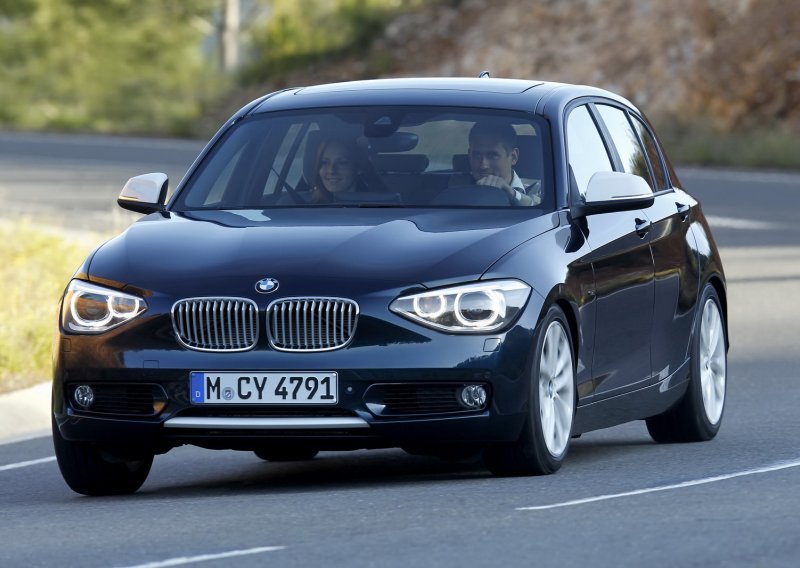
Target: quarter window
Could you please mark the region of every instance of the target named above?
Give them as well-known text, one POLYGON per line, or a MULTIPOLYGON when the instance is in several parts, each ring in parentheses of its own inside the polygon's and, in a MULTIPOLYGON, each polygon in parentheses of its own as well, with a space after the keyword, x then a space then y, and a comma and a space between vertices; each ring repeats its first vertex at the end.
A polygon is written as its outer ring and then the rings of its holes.
POLYGON ((669 186, 665 172, 663 168, 657 143, 649 130, 645 127, 644 123, 635 116, 631 116, 633 124, 637 131, 641 140, 650 163, 654 178, 656 191, 667 189, 669 186))
POLYGON ((579 191, 582 196, 586 193, 589 180, 594 173, 613 171, 612 164, 599 131, 586 106, 581 106, 573 109, 568 118, 567 127, 567 148, 569 164, 579 191))

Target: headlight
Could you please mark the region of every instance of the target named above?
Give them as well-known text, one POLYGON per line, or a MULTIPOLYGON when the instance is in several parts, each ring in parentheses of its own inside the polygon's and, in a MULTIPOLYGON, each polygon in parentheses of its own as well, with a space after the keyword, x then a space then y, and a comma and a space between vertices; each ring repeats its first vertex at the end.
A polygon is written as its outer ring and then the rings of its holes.
POLYGON ((107 331, 132 319, 146 310, 146 303, 142 298, 78 280, 71 280, 66 292, 63 305, 62 317, 63 325, 67 330, 78 333, 99 333, 107 331))
POLYGON ((389 306, 392 311, 414 321, 436 329, 454 332, 486 333, 499 330, 511 322, 526 303, 531 289, 527 284, 516 280, 498 280, 464 285, 424 292, 398 298, 389 306))

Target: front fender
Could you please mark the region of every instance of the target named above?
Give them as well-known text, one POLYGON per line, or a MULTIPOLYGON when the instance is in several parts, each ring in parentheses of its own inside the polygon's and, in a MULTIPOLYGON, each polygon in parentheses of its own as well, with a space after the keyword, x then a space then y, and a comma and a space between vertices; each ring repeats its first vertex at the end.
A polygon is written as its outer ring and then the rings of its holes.
POLYGON ((520 278, 530 285, 534 292, 544 300, 536 303, 538 322, 551 306, 557 303, 567 316, 575 350, 577 384, 579 396, 588 390, 580 388, 584 382, 590 387, 594 340, 595 318, 594 275, 591 263, 583 260, 591 250, 576 222, 570 222, 564 213, 558 227, 535 237, 510 252, 498 261, 483 275, 483 279, 520 278))

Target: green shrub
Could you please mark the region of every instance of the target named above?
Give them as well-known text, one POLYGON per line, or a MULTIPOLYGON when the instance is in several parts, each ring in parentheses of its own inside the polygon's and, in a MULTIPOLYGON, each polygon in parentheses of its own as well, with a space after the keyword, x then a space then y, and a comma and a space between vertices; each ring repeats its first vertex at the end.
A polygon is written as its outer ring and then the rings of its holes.
POLYGON ((778 124, 747 128, 731 132, 720 132, 709 124, 701 121, 681 124, 664 120, 656 120, 656 127, 673 163, 684 164, 748 168, 800 169, 800 133, 793 132, 788 127, 778 124))
POLYGON ((94 245, 89 239, 79 243, 44 231, 24 222, 0 224, 0 280, 3 292, 0 308, 0 393, 32 385, 49 379, 51 375, 51 345, 56 323, 58 302, 70 277, 94 245))
POLYGON ((196 120, 208 98, 220 90, 221 85, 206 62, 200 47, 204 36, 193 24, 193 20, 207 17, 215 3, 210 0, 187 2, 163 2, 159 0, 121 0, 97 2, 82 0, 28 0, 24 2, 0 2, 0 68, 3 72, 0 93, 0 125, 19 129, 162 134, 185 133, 187 123, 196 120))
POLYGON ((312 64, 333 61, 354 53, 362 54, 374 39, 382 33, 386 24, 393 16, 423 4, 425 0, 276 0, 273 4, 273 16, 259 29, 253 30, 252 37, 255 56, 252 63, 242 71, 242 80, 246 83, 255 83, 276 78, 289 72, 312 64))

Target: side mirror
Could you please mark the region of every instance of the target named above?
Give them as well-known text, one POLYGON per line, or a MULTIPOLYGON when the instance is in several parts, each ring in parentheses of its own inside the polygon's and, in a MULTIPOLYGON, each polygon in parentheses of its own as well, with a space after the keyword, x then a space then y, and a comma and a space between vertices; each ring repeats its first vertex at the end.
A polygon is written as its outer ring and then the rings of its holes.
POLYGON ((573 203, 570 208, 572 217, 577 218, 600 213, 634 210, 650 207, 654 202, 654 195, 649 185, 642 177, 631 174, 620 172, 597 172, 590 178, 585 196, 581 197, 576 190, 572 192, 573 203))
POLYGON ((149 173, 130 178, 123 188, 117 200, 118 205, 125 209, 141 213, 151 213, 163 210, 166 198, 168 185, 168 176, 163 173, 149 173))

